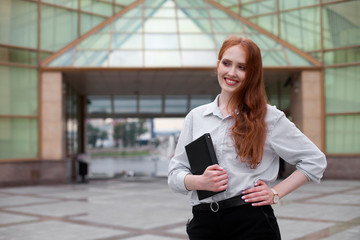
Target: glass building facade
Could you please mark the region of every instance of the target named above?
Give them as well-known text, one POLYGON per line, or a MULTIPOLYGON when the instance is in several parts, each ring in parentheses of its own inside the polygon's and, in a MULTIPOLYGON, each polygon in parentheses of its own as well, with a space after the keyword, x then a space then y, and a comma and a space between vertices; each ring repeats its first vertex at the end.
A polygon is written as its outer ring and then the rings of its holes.
MULTIPOLYGON (((81 139, 84 134, 84 123, 86 104, 88 116, 121 116, 141 114, 148 116, 184 116, 189 110, 214 98, 214 93, 204 90, 184 92, 169 91, 163 94, 153 94, 150 90, 138 95, 135 90, 131 93, 121 94, 121 89, 88 94, 77 90, 75 82, 68 79, 91 71, 99 74, 123 76, 130 79, 135 75, 142 75, 145 87, 151 89, 152 84, 144 82, 147 78, 156 81, 156 75, 172 79, 183 79, 196 74, 204 78, 211 75, 210 71, 216 67, 217 53, 223 40, 230 35, 246 36, 258 44, 262 52, 265 72, 276 78, 289 69, 301 74, 302 69, 319 71, 321 108, 322 149, 332 161, 343 161, 350 169, 360 165, 360 1, 350 0, 143 0, 2 0, 0 11, 0 163, 4 169, 16 169, 24 163, 44 163, 48 169, 59 167, 53 163, 85 151, 81 139), (51 126, 59 126, 64 136, 59 136, 64 142, 59 145, 59 154, 54 159, 46 153, 49 147, 46 135, 55 136, 51 126), (43 77, 43 73, 51 74, 58 72, 59 91, 54 88, 51 82, 43 77), (153 69, 170 71, 174 69, 179 73, 175 76, 169 77, 164 73, 153 72, 153 69), (60 115, 51 111, 57 106, 61 107, 60 115), (46 94, 54 90, 56 95, 46 94)), ((288 84, 294 86, 294 80, 284 81, 271 80, 266 86, 270 102, 285 111, 295 102, 289 89, 281 86, 288 84)), ((41 174, 42 169, 30 169, 23 179, 10 179, 0 178, 0 184, 25 181, 34 177, 39 181, 47 176, 41 174)), ((347 178, 345 172, 336 176, 347 178)), ((123 85, 130 85, 124 80, 123 85)))

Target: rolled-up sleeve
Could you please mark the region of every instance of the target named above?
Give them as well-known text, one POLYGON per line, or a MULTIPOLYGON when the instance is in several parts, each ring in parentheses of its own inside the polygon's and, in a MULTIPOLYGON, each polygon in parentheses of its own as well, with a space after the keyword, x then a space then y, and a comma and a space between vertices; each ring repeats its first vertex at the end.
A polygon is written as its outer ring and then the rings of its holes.
POLYGON ((171 158, 168 169, 168 184, 171 189, 176 192, 184 194, 188 194, 190 191, 186 189, 184 181, 186 175, 191 174, 190 170, 190 166, 188 160, 185 149, 185 145, 191 142, 192 136, 192 118, 191 113, 185 118, 182 130, 179 137, 174 156, 171 158))
POLYGON ((277 154, 287 162, 291 164, 296 166, 297 169, 307 176, 308 179, 314 182, 319 183, 327 166, 326 157, 311 140, 306 137, 296 126, 285 117, 284 113, 279 112, 278 118, 272 127, 270 136, 271 138, 270 142, 273 149, 277 154))

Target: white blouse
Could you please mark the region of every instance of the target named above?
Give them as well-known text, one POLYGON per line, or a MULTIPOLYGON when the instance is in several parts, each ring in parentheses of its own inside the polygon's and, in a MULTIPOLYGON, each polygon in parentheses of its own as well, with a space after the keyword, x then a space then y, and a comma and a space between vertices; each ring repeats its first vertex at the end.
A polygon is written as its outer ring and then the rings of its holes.
MULTIPOLYGON (((327 164, 325 156, 294 124, 287 119, 284 113, 273 106, 268 105, 265 119, 267 126, 267 133, 262 161, 255 170, 250 168, 248 163, 243 163, 236 157, 236 153, 230 133, 234 120, 231 115, 223 117, 218 106, 218 97, 213 102, 193 109, 185 118, 183 127, 179 137, 174 156, 170 161, 168 172, 168 183, 171 189, 177 192, 185 194, 189 193, 184 184, 184 179, 187 174, 191 174, 188 159, 185 150, 185 146, 205 133, 210 133, 212 138, 217 158, 220 166, 226 170, 228 175, 228 187, 225 191, 200 201, 203 202, 208 202, 224 200, 241 194, 242 191, 253 186, 260 179, 264 181, 268 184, 275 181, 277 177, 279 168, 279 156, 289 163, 296 166, 297 169, 306 175, 309 180, 319 183, 327 164)), ((196 191, 191 191, 191 205, 196 205, 200 203, 196 191)))

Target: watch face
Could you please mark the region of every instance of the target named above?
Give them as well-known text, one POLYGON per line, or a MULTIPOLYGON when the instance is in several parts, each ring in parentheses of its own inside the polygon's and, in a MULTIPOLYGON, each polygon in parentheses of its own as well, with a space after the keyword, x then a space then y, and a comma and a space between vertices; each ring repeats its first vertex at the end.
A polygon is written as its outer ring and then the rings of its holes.
POLYGON ((276 195, 274 197, 274 203, 278 203, 279 201, 279 197, 280 196, 276 195))

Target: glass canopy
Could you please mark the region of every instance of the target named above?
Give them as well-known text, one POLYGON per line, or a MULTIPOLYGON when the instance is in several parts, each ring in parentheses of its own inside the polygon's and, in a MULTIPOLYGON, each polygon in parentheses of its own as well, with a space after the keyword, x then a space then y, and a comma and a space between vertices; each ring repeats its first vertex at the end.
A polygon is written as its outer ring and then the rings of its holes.
POLYGON ((117 67, 121 68, 158 67, 216 67, 217 53, 224 39, 231 35, 243 36, 251 39, 261 48, 264 66, 314 66, 311 62, 282 45, 278 42, 236 18, 207 1, 203 0, 146 0, 140 1, 130 9, 122 14, 118 14, 116 18, 109 19, 108 24, 90 35, 82 41, 69 44, 60 55, 46 65, 50 67, 117 67))

